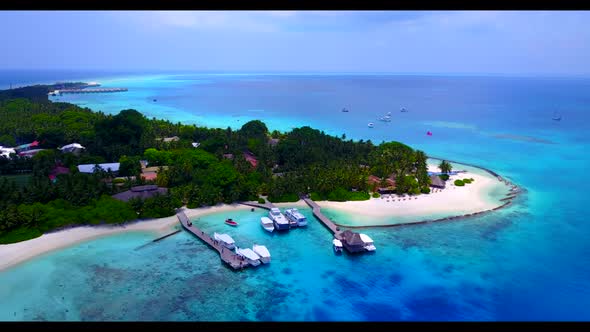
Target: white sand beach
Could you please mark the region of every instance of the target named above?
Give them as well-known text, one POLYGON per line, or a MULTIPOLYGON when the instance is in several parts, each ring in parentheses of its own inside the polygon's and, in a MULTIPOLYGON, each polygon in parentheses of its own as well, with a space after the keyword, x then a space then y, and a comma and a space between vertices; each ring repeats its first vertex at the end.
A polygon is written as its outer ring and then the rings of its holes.
MULTIPOLYGON (((396 195, 385 195, 379 198, 372 198, 366 201, 335 202, 327 201, 316 202, 323 208, 328 208, 342 211, 350 214, 366 217, 358 220, 367 220, 371 217, 383 219, 389 217, 393 220, 399 216, 400 222, 389 222, 389 224, 413 222, 417 222, 426 219, 433 215, 456 216, 488 210, 503 204, 496 199, 493 199, 490 194, 499 189, 508 191, 509 187, 490 174, 484 173, 480 174, 470 171, 450 176, 444 189, 435 189, 429 194, 422 194, 411 197, 407 195, 400 197, 396 195), (456 179, 464 179, 473 178, 473 182, 462 187, 453 184, 456 179)), ((428 164, 429 171, 438 172, 438 167, 433 164, 428 164)), ((466 169, 458 165, 457 170, 466 169)))
MULTIPOLYGON (((46 253, 100 237, 119 233, 137 231, 147 231, 154 232, 154 238, 161 236, 173 231, 175 226, 180 224, 176 216, 171 216, 164 218, 138 221, 125 225, 85 226, 76 227, 46 234, 33 239, 12 244, 8 244, 0 245, 0 271, 37 256, 46 253)), ((196 209, 184 209, 186 215, 191 218, 211 213, 242 209, 249 209, 250 207, 235 204, 237 205, 221 205, 196 209)))

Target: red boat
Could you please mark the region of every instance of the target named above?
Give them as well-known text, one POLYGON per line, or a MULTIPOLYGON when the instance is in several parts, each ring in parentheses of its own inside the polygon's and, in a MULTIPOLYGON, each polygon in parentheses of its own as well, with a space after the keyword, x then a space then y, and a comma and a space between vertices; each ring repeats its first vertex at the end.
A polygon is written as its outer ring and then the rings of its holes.
POLYGON ((239 224, 235 221, 234 221, 230 218, 228 219, 227 220, 226 218, 225 223, 232 226, 236 226, 239 224))

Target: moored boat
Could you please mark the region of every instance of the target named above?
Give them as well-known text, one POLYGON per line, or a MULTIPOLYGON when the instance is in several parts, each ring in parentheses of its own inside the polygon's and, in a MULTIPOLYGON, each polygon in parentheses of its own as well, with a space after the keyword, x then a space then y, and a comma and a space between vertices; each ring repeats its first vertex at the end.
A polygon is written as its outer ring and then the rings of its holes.
POLYGON ((236 247, 235 251, 237 255, 238 255, 245 258, 249 264, 253 265, 251 266, 256 266, 260 265, 260 256, 257 254, 251 249, 247 248, 243 249, 236 247))
POLYGON ((259 245, 255 244, 252 249, 256 254, 260 256, 260 261, 265 264, 266 264, 270 263, 271 259, 271 257, 270 253, 267 248, 263 245, 259 245))
POLYGON ((234 227, 238 225, 238 223, 231 218, 229 218, 225 220, 225 223, 231 226, 235 226, 234 227))
POLYGON ((289 219, 291 226, 302 227, 307 225, 307 220, 305 216, 300 212, 299 212, 297 208, 293 208, 289 209, 285 209, 285 215, 287 219, 289 219))
POLYGON ((267 231, 272 233, 274 230, 274 225, 272 220, 267 217, 261 217, 261 226, 267 231))
POLYGON ((376 250, 376 246, 375 248, 373 241, 368 235, 360 233, 360 238, 364 244, 364 249, 368 251, 374 251, 376 250))
POLYGON ((333 238, 333 248, 335 253, 341 253, 342 251, 343 245, 341 241, 335 238, 334 240, 333 238))
POLYGON ((278 208, 272 208, 269 212, 269 217, 273 222, 274 226, 276 230, 289 230, 289 222, 281 212, 278 208))
POLYGON ((370 122, 369 121, 368 126, 369 128, 373 128, 374 127, 374 123, 370 122))
POLYGON ((224 234, 214 233, 214 239, 218 241, 220 243, 225 247, 231 250, 235 248, 235 241, 228 234, 224 234))

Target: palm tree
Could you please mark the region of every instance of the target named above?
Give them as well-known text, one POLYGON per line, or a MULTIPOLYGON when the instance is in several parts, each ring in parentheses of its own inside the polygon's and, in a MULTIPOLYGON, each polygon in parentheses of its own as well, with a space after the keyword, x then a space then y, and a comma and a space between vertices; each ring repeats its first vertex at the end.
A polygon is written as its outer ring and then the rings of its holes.
POLYGON ((442 173, 448 174, 452 169, 452 165, 448 162, 445 160, 443 160, 439 165, 439 167, 442 173))

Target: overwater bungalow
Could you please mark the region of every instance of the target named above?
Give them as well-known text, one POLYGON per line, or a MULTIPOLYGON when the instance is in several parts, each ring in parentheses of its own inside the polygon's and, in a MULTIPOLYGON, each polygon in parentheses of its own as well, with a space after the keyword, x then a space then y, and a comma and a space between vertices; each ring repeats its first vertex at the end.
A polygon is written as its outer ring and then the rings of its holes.
POLYGON ((347 250, 352 253, 365 251, 365 244, 361 237, 362 236, 358 233, 347 230, 342 233, 342 243, 344 247, 347 250))

